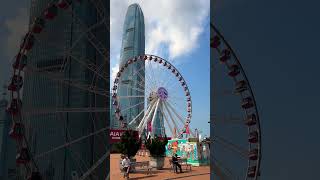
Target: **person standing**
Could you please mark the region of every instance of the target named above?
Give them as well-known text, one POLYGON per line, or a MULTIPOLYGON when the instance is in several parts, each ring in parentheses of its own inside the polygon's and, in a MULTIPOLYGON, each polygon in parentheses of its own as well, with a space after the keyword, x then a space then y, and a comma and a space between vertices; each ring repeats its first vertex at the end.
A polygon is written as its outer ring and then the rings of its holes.
POLYGON ((128 179, 129 179, 130 164, 130 160, 127 155, 122 161, 122 165, 124 172, 124 177, 128 179))
POLYGON ((178 166, 180 170, 180 173, 182 173, 182 169, 180 164, 179 164, 177 155, 176 153, 173 157, 172 155, 172 162, 175 168, 175 171, 178 172, 177 169, 178 166))

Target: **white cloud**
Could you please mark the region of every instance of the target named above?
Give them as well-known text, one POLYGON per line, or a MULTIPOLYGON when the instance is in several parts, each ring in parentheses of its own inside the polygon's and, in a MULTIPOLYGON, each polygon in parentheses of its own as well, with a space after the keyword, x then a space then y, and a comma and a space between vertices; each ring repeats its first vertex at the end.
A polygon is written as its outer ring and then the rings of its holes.
POLYGON ((204 22, 209 15, 210 4, 210 0, 160 0, 162 1, 154 0, 143 1, 139 0, 126 0, 128 1, 111 0, 111 15, 110 20, 111 30, 110 28, 111 36, 111 54, 120 53, 122 29, 126 11, 129 5, 133 3, 138 3, 141 7, 143 11, 145 19, 146 50, 146 53, 162 56, 167 53, 171 61, 172 60, 190 53, 197 48, 199 37, 204 30, 203 28, 204 22))
POLYGON ((19 45, 23 36, 27 31, 28 25, 28 12, 26 8, 22 8, 18 10, 17 16, 16 16, 12 18, 8 19, 4 22, 5 26, 9 32, 9 34, 7 38, 6 45, 5 47, 7 48, 6 51, 8 57, 12 57, 15 56, 18 50, 19 45))
POLYGON ((116 77, 117 73, 119 70, 119 64, 117 63, 113 68, 112 66, 111 73, 112 73, 111 76, 112 80, 111 78, 111 83, 113 83, 116 77))

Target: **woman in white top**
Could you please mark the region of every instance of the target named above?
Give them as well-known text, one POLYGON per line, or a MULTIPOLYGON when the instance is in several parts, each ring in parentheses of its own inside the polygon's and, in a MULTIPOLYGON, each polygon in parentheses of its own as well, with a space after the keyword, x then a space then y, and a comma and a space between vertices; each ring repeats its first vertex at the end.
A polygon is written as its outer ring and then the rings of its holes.
POLYGON ((124 178, 125 176, 128 180, 129 177, 130 165, 130 160, 127 155, 122 161, 122 165, 124 172, 124 178))

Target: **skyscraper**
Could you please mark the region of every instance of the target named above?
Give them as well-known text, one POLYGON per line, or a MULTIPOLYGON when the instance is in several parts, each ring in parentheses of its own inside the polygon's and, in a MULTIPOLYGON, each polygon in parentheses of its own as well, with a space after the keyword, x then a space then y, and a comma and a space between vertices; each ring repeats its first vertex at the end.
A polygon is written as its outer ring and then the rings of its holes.
MULTIPOLYGON (((145 54, 145 33, 144 16, 142 10, 138 4, 133 4, 128 7, 123 27, 122 42, 120 57, 120 67, 126 63, 128 59, 137 56, 145 54)), ((127 96, 144 96, 144 80, 140 77, 144 78, 145 74, 144 65, 145 67, 144 61, 140 61, 128 66, 126 71, 122 75, 122 80, 119 85, 118 96, 122 97, 127 96), (136 75, 139 70, 140 76, 136 75)), ((125 121, 128 122, 132 120, 142 112, 144 108, 144 98, 140 97, 134 98, 120 98, 120 104, 123 109, 128 109, 122 113, 125 121)), ((142 113, 140 119, 132 126, 136 126, 143 116, 142 113)))
MULTIPOLYGON (((109 49, 109 31, 101 21, 104 20, 109 23, 107 14, 109 6, 109 1, 105 0, 100 0, 99 11, 105 14, 105 17, 101 17, 98 12, 96 5, 97 1, 73 1, 69 10, 57 9, 58 15, 52 20, 47 20, 45 24, 45 30, 35 37, 40 41, 36 41, 31 51, 27 54, 28 58, 28 65, 38 68, 38 73, 30 72, 25 72, 22 106, 26 112, 32 112, 30 115, 24 114, 23 120, 26 131, 25 132, 27 138, 31 153, 35 156, 48 151, 65 144, 75 139, 86 136, 108 126, 109 121, 107 111, 101 112, 89 112, 86 108, 109 108, 109 100, 108 96, 102 96, 85 89, 78 88, 69 84, 65 84, 60 81, 56 81, 45 75, 49 73, 56 78, 63 80, 69 80, 76 83, 84 85, 93 89, 108 89, 109 81, 108 77, 104 78, 98 77, 92 70, 88 68, 89 64, 101 67, 99 74, 108 74, 109 66, 109 59, 107 59, 99 52, 95 46, 97 42, 92 43, 92 36, 88 37, 89 33, 94 35, 107 50, 109 49), (64 112, 51 111, 59 108, 65 109, 64 112), (83 109, 76 112, 71 112, 71 109, 83 109), (34 113, 43 110, 51 113, 34 113), (67 55, 67 51, 72 54, 73 58, 67 55), (69 13, 71 9, 73 13, 69 13)), ((75 176, 83 174, 99 160, 106 152, 108 139, 102 132, 99 136, 91 136, 71 145, 35 159, 36 163, 43 178, 49 180, 70 180, 75 176)), ((51 0, 32 0, 30 12, 30 27, 36 17, 39 17, 47 7, 51 0)), ((109 164, 107 160, 98 165, 91 175, 91 179, 105 179, 109 164)))

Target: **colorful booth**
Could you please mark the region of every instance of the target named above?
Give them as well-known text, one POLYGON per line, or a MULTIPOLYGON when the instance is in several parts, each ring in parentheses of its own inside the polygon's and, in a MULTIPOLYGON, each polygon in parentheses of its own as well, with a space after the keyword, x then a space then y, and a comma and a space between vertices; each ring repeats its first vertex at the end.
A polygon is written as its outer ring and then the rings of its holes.
POLYGON ((171 157, 175 154, 176 154, 182 158, 187 158, 187 162, 193 165, 193 166, 208 165, 209 163, 209 148, 207 144, 205 143, 201 143, 196 140, 192 139, 186 140, 188 139, 171 139, 173 140, 168 140, 168 144, 166 146, 166 155, 167 157, 171 157))

